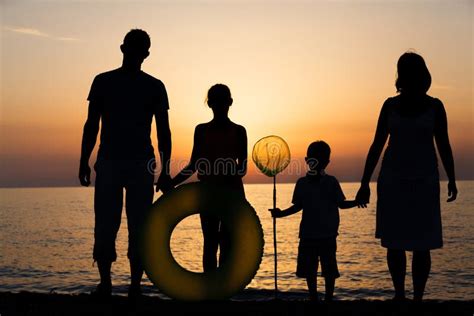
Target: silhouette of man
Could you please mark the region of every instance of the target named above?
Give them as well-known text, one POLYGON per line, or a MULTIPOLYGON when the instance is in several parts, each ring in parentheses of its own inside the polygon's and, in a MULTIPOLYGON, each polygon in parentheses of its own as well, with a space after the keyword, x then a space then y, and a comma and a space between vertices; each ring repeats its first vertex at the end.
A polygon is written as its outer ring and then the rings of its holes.
POLYGON ((88 97, 89 103, 88 117, 84 127, 79 175, 81 185, 89 187, 90 177, 89 158, 94 147, 101 122, 100 144, 97 160, 94 166, 96 176, 94 202, 95 219, 93 259, 97 262, 101 281, 93 293, 100 296, 107 296, 111 294, 111 264, 116 260, 115 239, 120 226, 123 201, 123 188, 126 192, 125 202, 129 236, 128 254, 131 272, 131 282, 128 293, 130 297, 141 294, 140 285, 143 273, 143 269, 138 250, 139 229, 153 200, 154 164, 155 156, 150 137, 152 120, 155 116, 162 169, 156 186, 165 191, 170 188, 169 163, 171 151, 171 136, 167 111, 169 107, 166 89, 161 81, 141 71, 141 65, 148 56, 151 43, 148 35, 144 30, 134 29, 127 33, 120 48, 123 54, 123 62, 120 68, 97 75, 94 80, 88 97))

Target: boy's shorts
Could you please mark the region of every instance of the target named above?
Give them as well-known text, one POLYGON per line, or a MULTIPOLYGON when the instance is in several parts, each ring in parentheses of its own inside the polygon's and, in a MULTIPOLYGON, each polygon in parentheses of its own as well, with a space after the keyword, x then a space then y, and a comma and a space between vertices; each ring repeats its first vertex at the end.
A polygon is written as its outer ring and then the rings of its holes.
POLYGON ((297 267, 296 275, 301 278, 316 277, 318 270, 319 261, 321 261, 322 277, 338 278, 340 275, 338 269, 336 257, 336 252, 337 248, 336 237, 332 237, 325 239, 300 239, 298 250, 297 267))

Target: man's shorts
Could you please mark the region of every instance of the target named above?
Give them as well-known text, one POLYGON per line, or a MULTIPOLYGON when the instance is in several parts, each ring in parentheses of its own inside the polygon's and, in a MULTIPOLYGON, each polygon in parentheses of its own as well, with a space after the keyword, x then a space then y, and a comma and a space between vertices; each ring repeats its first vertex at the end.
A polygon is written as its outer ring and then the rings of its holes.
POLYGON ((319 261, 321 262, 322 277, 337 278, 340 276, 338 269, 336 257, 336 252, 337 248, 336 237, 332 237, 325 239, 300 239, 298 250, 297 267, 296 276, 303 278, 317 276, 319 261))

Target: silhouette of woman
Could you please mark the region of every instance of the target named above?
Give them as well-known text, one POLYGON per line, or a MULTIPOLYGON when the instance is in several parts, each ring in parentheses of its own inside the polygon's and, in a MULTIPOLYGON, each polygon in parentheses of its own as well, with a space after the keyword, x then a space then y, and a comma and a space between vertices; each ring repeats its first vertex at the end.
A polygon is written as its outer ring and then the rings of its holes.
MULTIPOLYGON (((211 183, 227 187, 235 191, 245 199, 242 177, 246 174, 247 166, 247 137, 245 128, 232 122, 228 116, 229 108, 233 102, 229 88, 222 84, 216 84, 209 89, 207 97, 207 104, 212 109, 214 117, 210 122, 198 125, 195 129, 194 142, 190 163, 172 180, 173 185, 177 185, 191 176, 194 172, 198 171, 198 179, 202 182, 211 183)), ((204 242, 203 267, 205 272, 217 269, 217 251, 220 244, 220 250, 219 263, 226 255, 226 239, 227 234, 219 219, 213 216, 201 215, 201 224, 203 232, 204 242)))
POLYGON ((368 154, 360 189, 357 194, 357 200, 368 203, 370 195, 369 182, 387 139, 390 135, 388 146, 385 151, 377 184, 376 237, 381 239, 381 245, 387 249, 387 262, 395 290, 395 300, 405 300, 406 251, 413 251, 412 272, 414 291, 414 300, 421 302, 431 266, 430 250, 443 247, 440 208, 439 178, 437 161, 433 138, 434 138, 443 164, 449 179, 448 188, 449 202, 454 201, 457 195, 453 157, 448 135, 446 112, 441 101, 426 94, 431 84, 431 76, 422 56, 408 51, 399 58, 397 66, 398 75, 396 86, 399 95, 387 99, 383 105, 378 121, 375 137, 368 154))

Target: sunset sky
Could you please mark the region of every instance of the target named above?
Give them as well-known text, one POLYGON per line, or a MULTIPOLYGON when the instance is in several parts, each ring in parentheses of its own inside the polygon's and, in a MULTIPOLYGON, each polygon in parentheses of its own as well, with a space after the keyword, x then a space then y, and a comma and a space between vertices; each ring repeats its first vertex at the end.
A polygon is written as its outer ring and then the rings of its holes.
MULTIPOLYGON (((371 143, 381 105, 387 97, 395 95, 396 61, 407 50, 416 51, 425 58, 433 78, 429 94, 443 100, 448 114, 449 130, 459 179, 474 179, 472 164, 474 157, 473 126, 474 2, 469 0, 423 1, 236 1, 46 1, 3 0, 0 5, 1 29, 0 186, 78 185, 77 176, 82 130, 87 113, 87 94, 95 74, 120 67, 122 57, 119 47, 125 34, 132 28, 142 28, 150 34, 152 42, 151 55, 143 64, 144 71, 162 80, 168 90, 173 146, 173 169, 186 162, 191 152, 193 132, 196 125, 211 119, 212 113, 204 102, 208 88, 217 82, 230 86, 235 101, 229 114, 232 120, 246 127, 249 140, 249 153, 257 139, 270 134, 280 135, 288 142, 294 161, 301 161, 310 142, 321 138, 332 146, 330 172, 343 181, 358 181, 361 176, 366 154, 371 143)), ((246 182, 267 181, 251 163, 246 182)), ((283 175, 282 180, 291 181, 299 175, 283 175)), ((156 135, 153 131, 154 146, 156 151, 156 135)))

